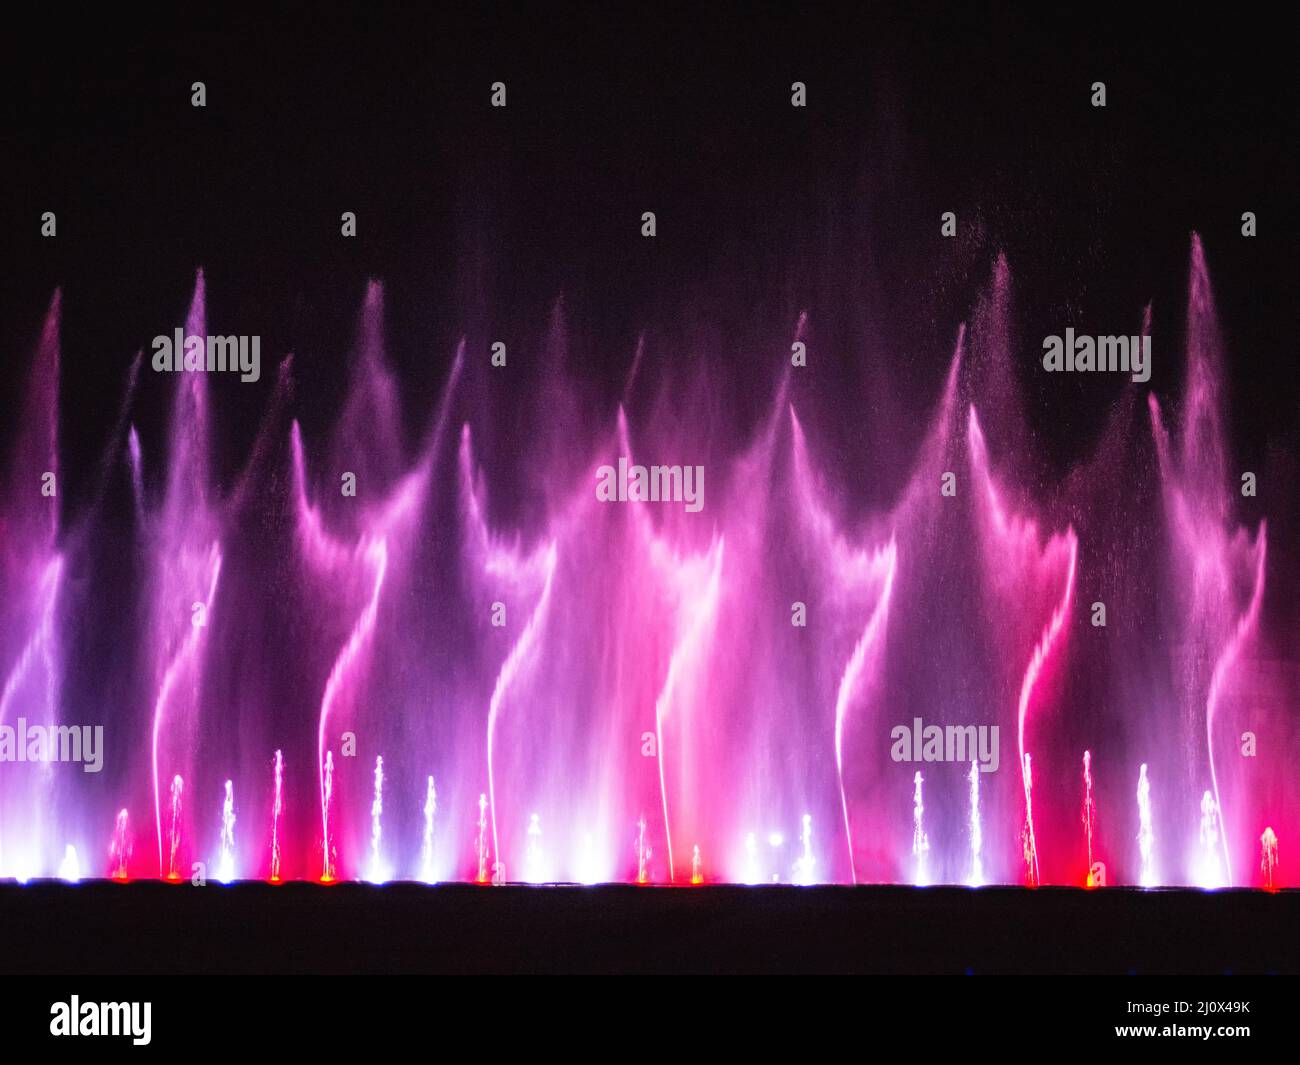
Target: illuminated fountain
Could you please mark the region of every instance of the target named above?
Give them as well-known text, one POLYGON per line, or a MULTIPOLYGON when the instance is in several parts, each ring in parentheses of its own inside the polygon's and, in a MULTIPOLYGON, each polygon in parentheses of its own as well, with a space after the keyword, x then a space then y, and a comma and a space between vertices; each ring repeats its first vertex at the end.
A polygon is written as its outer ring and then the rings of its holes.
POLYGON ((383 883, 387 878, 385 872, 381 847, 382 837, 383 790, 384 781, 383 759, 380 755, 376 760, 373 778, 373 796, 370 808, 371 827, 370 842, 370 859, 368 880, 372 883, 383 883))
POLYGON ((1203 794, 1200 806, 1200 828, 1199 841, 1201 856, 1199 871, 1198 886, 1209 889, 1217 888, 1223 886, 1224 882, 1220 859, 1221 855, 1218 818, 1218 808, 1211 792, 1207 791, 1203 794))
POLYGON ((129 865, 132 848, 129 826, 129 818, 128 811, 124 809, 117 814, 113 836, 110 845, 110 875, 115 879, 126 881, 129 876, 129 865))
POLYGON ((1232 472, 1224 427, 1224 351, 1203 245, 1193 234, 1186 326, 1187 355, 1181 416, 1177 431, 1167 426, 1165 412, 1154 393, 1147 398, 1163 488, 1169 548, 1171 637, 1181 652, 1174 663, 1174 697, 1183 712, 1178 733, 1164 737, 1164 748, 1181 749, 1182 742, 1195 743, 1201 756, 1176 769, 1181 798, 1190 805, 1199 799, 1202 813, 1198 837, 1187 846, 1192 881, 1214 886, 1233 886, 1235 869, 1248 868, 1255 858, 1250 841, 1259 822, 1248 816, 1253 801, 1246 787, 1241 758, 1227 759, 1224 752, 1236 752, 1244 732, 1254 724, 1242 658, 1259 645, 1268 543, 1268 528, 1262 520, 1253 534, 1233 521, 1233 495, 1245 492, 1248 475, 1232 472))
POLYGON ((335 866, 335 858, 336 854, 333 836, 331 832, 331 812, 333 808, 333 783, 334 769, 332 752, 327 751, 325 756, 322 789, 322 840, 323 866, 321 878, 323 882, 330 882, 336 879, 335 866))
POLYGON ((1022 831, 1023 850, 1026 866, 1026 882, 1028 886, 1034 887, 1039 885, 1039 871, 1037 850, 1033 826, 1032 797, 1032 778, 1031 755, 1027 752, 1023 756, 1023 772, 1022 776, 1025 799, 1025 822, 1022 831))
POLYGON ((79 860, 74 846, 70 844, 65 847, 65 853, 58 870, 59 879, 72 883, 78 882, 81 876, 79 860))
POLYGON ((1265 888, 1269 890, 1275 890, 1275 878, 1278 856, 1278 840, 1271 827, 1266 827, 1261 837, 1261 870, 1263 874, 1265 888))
POLYGON ((967 884, 973 887, 981 886, 985 883, 982 858, 983 840, 983 832, 980 818, 979 789, 980 772, 978 761, 972 761, 968 777, 970 789, 969 794, 969 823, 971 872, 967 884))
MULTIPOLYGON (((201 700, 203 652, 210 626, 222 567, 220 515, 212 495, 209 462, 209 413, 205 373, 179 373, 171 419, 165 490, 160 505, 151 509, 145 497, 145 458, 140 434, 132 427, 128 451, 137 510, 151 548, 146 646, 152 656, 152 718, 149 745, 151 785, 160 874, 176 880, 187 857, 179 848, 191 835, 183 821, 181 794, 185 777, 193 780, 203 713, 201 700), (165 812, 164 793, 170 800, 165 812), (164 859, 164 834, 168 841, 164 859)), ((200 270, 184 328, 187 337, 206 337, 206 285, 200 270)))
MULTIPOLYGON (((28 384, 27 399, 18 424, 10 468, 0 473, 0 578, 0 756, 7 764, 16 760, 29 741, 17 733, 17 719, 43 727, 59 722, 62 666, 59 619, 64 589, 65 561, 60 549, 58 435, 61 293, 56 290, 45 315, 28 384)), ((51 823, 53 774, 34 766, 30 772, 16 773, 11 763, 0 766, 0 875, 26 879, 50 868, 57 854, 56 825, 51 823)))
POLYGON ((476 881, 481 884, 487 883, 489 878, 489 856, 487 832, 488 832, 487 817, 488 800, 486 795, 480 795, 479 804, 478 832, 476 850, 478 863, 476 881))
POLYGON ((529 883, 541 883, 545 880, 543 865, 542 840, 542 833, 539 814, 534 813, 530 815, 527 833, 528 840, 525 854, 524 869, 525 873, 524 880, 529 883))
POLYGON ((217 880, 223 883, 229 883, 235 878, 234 831, 235 820, 233 792, 233 781, 226 780, 224 790, 224 796, 221 817, 220 851, 217 872, 217 880))
POLYGON ((913 835, 912 852, 915 864, 914 883, 918 886, 925 886, 930 883, 927 863, 927 858, 930 848, 929 839, 924 827, 924 808, 922 791, 923 779, 921 772, 917 772, 914 777, 913 812, 913 835))
POLYGON ((169 791, 170 803, 170 826, 168 836, 169 844, 168 859, 166 867, 166 879, 177 880, 180 876, 178 857, 181 839, 183 779, 179 774, 173 778, 169 791))
POLYGON ((421 879, 428 884, 436 882, 434 867, 434 823, 437 807, 437 795, 433 776, 428 776, 425 803, 423 807, 424 825, 421 855, 421 879))
POLYGON ((638 822, 638 830, 636 844, 637 865, 636 870, 636 883, 645 884, 649 882, 648 862, 651 856, 651 852, 646 835, 646 821, 643 815, 638 822))
POLYGON ((1140 865, 1139 886, 1150 887, 1158 886, 1159 880, 1155 868, 1154 846, 1155 842, 1151 801, 1151 788, 1147 772, 1147 766, 1144 762, 1140 767, 1137 798, 1139 828, 1137 837, 1140 856, 1140 865))
MULTIPOLYGON (((288 358, 264 383, 261 422, 248 439, 226 440, 229 389, 255 387, 191 372, 143 377, 168 405, 152 424, 128 380, 122 426, 106 444, 103 484, 128 483, 122 572, 106 574, 107 488, 56 506, 40 487, 58 480, 59 295, 47 311, 7 469, 0 524, 0 725, 106 720, 115 738, 102 779, 59 765, 0 769, 0 876, 62 876, 75 853, 100 855, 77 874, 185 879, 193 861, 216 855, 216 878, 502 882, 752 883, 1080 884, 1096 885, 1098 805, 1120 833, 1100 850, 1114 884, 1287 887, 1275 837, 1299 816, 1285 651, 1289 603, 1265 598, 1268 525, 1244 524, 1226 424, 1225 356, 1200 239, 1192 243, 1183 383, 1124 384, 1094 447, 1059 470, 1042 461, 1019 395, 1034 338, 1017 338, 1012 266, 999 255, 937 373, 917 369, 913 392, 868 403, 787 362, 788 344, 824 345, 815 313, 792 313, 774 337, 781 360, 736 384, 707 359, 685 380, 674 350, 642 338, 604 396, 586 380, 562 305, 532 338, 525 386, 486 360, 477 333, 436 355, 432 402, 407 400, 388 361, 383 285, 366 284, 337 416, 293 398, 312 373, 288 358), (116 634, 102 685, 87 681, 76 616, 103 580, 141 628, 116 634), (891 729, 922 717, 946 730, 997 728, 1004 747, 899 761, 891 755, 891 729), (701 469, 699 508, 634 492, 619 502, 597 496, 601 469, 701 469), (1238 757, 1244 734, 1283 737, 1238 757), (241 780, 238 845, 232 781, 241 780), (133 833, 152 841, 132 859, 133 833)), ((208 330, 208 281, 198 274, 184 324, 195 337, 208 330)), ((1157 334, 1157 357, 1177 366, 1171 337, 1157 334)))
POLYGON ((275 751, 272 812, 271 855, 270 862, 269 879, 273 882, 278 882, 281 878, 280 822, 283 814, 283 759, 281 750, 275 751))
POLYGON ((815 883, 815 860, 812 850, 812 819, 810 814, 804 814, 801 820, 801 830, 800 835, 801 853, 795 864, 793 879, 793 883, 800 885, 807 885, 815 883))
POLYGON ((1088 887, 1098 886, 1094 873, 1093 850, 1093 836, 1096 811, 1093 796, 1093 788, 1091 770, 1091 752, 1085 750, 1083 758, 1084 795, 1082 819, 1085 831, 1087 869, 1085 883, 1088 887))

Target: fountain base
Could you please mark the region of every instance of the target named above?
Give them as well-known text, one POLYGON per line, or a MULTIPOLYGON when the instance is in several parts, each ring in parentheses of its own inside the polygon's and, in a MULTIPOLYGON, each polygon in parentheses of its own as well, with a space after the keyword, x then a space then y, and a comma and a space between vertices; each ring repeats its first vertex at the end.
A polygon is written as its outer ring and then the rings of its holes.
POLYGON ((1039 888, 722 886, 662 888, 627 885, 527 887, 395 882, 386 885, 241 882, 231 885, 49 881, 0 885, 0 908, 7 916, 0 970, 7 973, 504 973, 523 972, 628 973, 807 972, 830 973, 1196 973, 1300 972, 1300 892, 1039 888))

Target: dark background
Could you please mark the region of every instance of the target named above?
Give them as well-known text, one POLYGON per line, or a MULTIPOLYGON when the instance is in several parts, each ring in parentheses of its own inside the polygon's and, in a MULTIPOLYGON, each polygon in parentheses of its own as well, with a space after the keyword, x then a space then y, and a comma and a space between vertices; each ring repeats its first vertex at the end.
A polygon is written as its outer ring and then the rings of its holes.
MULTIPOLYGON (((0 443, 6 439, 40 322, 54 287, 64 287, 63 440, 66 506, 77 508, 110 435, 132 355, 182 320, 198 265, 207 271, 210 322, 215 332, 261 334, 265 390, 222 384, 215 410, 222 480, 243 465, 279 357, 295 352, 296 415, 309 441, 327 429, 344 397, 345 363, 367 278, 386 281, 390 356, 399 368, 410 438, 425 424, 461 334, 472 347, 508 336, 526 386, 530 351, 557 299, 565 304, 576 374, 602 403, 617 397, 639 335, 648 334, 651 358, 671 371, 705 357, 733 387, 740 421, 764 410, 800 309, 810 309, 823 394, 847 405, 827 431, 844 451, 864 443, 899 459, 878 488, 886 498, 898 489, 954 343, 999 250, 1011 264, 1028 419, 1053 477, 1092 449, 1122 382, 1038 374, 1039 338, 1070 324, 1096 332, 1135 332, 1148 300, 1158 327, 1183 320, 1190 230, 1202 233, 1231 352, 1229 397, 1234 451, 1249 469, 1291 452, 1296 409, 1294 267, 1297 93, 1284 33, 1260 17, 1030 15, 1011 4, 904 12, 881 7, 745 5, 613 13, 588 5, 393 12, 299 4, 242 16, 194 8, 162 19, 43 9, 41 21, 13 26, 1 66, 0 353, 5 376, 0 443), (490 83, 508 83, 508 109, 489 107, 490 83), (791 81, 808 83, 808 108, 790 108, 791 81), (956 211, 960 238, 941 239, 939 217, 956 211), (658 213, 657 239, 639 236, 641 211, 658 213), (339 236, 341 211, 357 212, 358 238, 339 236), (58 213, 57 239, 39 237, 43 210, 58 213), (1258 214, 1259 237, 1239 236, 1242 211, 1258 214), (1089 106, 1092 81, 1107 83, 1108 107, 1089 106), (205 81, 209 106, 191 108, 190 84, 205 81)), ((146 372, 134 412, 148 453, 158 447, 171 386, 146 372)), ((1180 348, 1162 345, 1151 385, 1167 402, 1181 383, 1180 348)))

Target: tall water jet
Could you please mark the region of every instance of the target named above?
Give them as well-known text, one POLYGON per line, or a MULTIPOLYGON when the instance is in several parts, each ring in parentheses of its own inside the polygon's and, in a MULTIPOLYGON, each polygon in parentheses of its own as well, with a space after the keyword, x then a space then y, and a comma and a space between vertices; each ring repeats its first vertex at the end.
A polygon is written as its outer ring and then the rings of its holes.
POLYGON ((914 860, 914 883, 918 886, 929 885, 928 854, 930 847, 928 836, 924 827, 924 808, 922 792, 923 778, 919 771, 914 774, 912 855, 914 860))
POLYGON ((434 778, 431 774, 427 779, 425 802, 423 808, 423 832, 421 856, 421 879, 426 883, 436 883, 436 878, 434 863, 434 825, 437 806, 437 795, 434 778))
MULTIPOLYGON (((803 427, 792 406, 789 417, 792 440, 793 476, 797 493, 798 513, 803 533, 810 537, 822 570, 813 572, 834 589, 834 602, 845 602, 834 619, 846 635, 827 647, 825 670, 838 676, 834 694, 833 735, 839 813, 843 823, 845 850, 850 882, 857 883, 858 873, 848 780, 849 729, 855 714, 861 714, 877 695, 885 647, 885 638, 898 570, 899 549, 896 534, 869 546, 852 543, 836 520, 813 468, 803 427)), ((806 326, 806 316, 800 316, 800 331, 806 326)))
POLYGON ((1093 837, 1095 814, 1095 806, 1093 796, 1093 785, 1090 766, 1091 760, 1091 751, 1084 750, 1083 762, 1084 795, 1082 817, 1085 833, 1087 867, 1085 881, 1087 887, 1096 886, 1094 882, 1093 837))
POLYGON ((1220 835, 1218 808, 1212 793, 1208 790, 1203 793, 1200 805, 1199 839, 1200 849, 1200 860, 1198 868, 1198 885, 1203 888, 1212 889, 1224 886, 1221 862, 1220 835))
POLYGON ((493 756, 495 749, 497 726, 507 694, 515 677, 534 653, 540 637, 540 630, 549 603, 557 561, 555 543, 551 542, 544 550, 539 562, 544 574, 541 594, 526 622, 519 638, 512 647, 497 676, 489 703, 487 719, 486 751, 493 852, 499 863, 501 855, 496 813, 497 808, 495 776, 493 756))
POLYGON ((1271 827, 1266 827, 1261 836, 1261 871, 1263 875, 1264 887, 1268 890, 1275 890, 1275 876, 1278 859, 1278 838, 1271 827))
MULTIPOLYGON (((192 773, 196 764, 195 752, 201 735, 202 681, 202 654, 211 622, 222 565, 219 516, 209 493, 209 462, 207 374, 199 372, 178 373, 170 426, 166 489, 160 507, 152 511, 143 499, 142 448, 133 428, 129 453, 137 492, 137 512, 144 518, 151 558, 147 648, 152 652, 153 712, 150 757, 160 874, 178 875, 176 845, 182 834, 178 799, 173 801, 171 847, 164 863, 164 783, 170 771, 174 781, 192 773)), ((207 335, 205 280, 199 270, 184 330, 187 348, 207 335)))
POLYGON ((486 794, 480 794, 478 805, 479 810, 477 844, 476 842, 477 872, 476 881, 481 884, 486 884, 489 879, 489 863, 488 820, 487 816, 488 800, 486 794))
POLYGON ((527 830, 527 842, 524 867, 525 873, 524 880, 529 883, 542 883, 545 879, 543 866, 542 835, 539 815, 535 813, 530 815, 527 830))
MULTIPOLYGON (((999 612, 999 636, 1013 652, 1001 683, 1016 684, 1014 701, 1017 760, 1021 783, 1017 838, 1023 865, 1022 882, 1035 887, 1041 882, 1039 842, 1034 816, 1029 731, 1039 710, 1047 704, 1049 668, 1059 666, 1065 654, 1077 575, 1079 541, 1073 525, 1044 537, 1038 521, 1013 508, 1014 495, 995 477, 980 417, 972 405, 967 418, 967 443, 973 477, 980 489, 976 497, 984 580, 999 612)), ((1000 261, 995 282, 994 347, 1006 348, 1005 288, 1009 281, 1005 264, 1000 261)))
POLYGON ((577 882, 584 884, 592 884, 599 883, 603 879, 601 871, 602 867, 594 836, 588 832, 582 834, 578 857, 575 864, 577 882))
MULTIPOLYGON (((683 561, 674 559, 674 575, 681 584, 689 584, 689 588, 679 588, 680 597, 671 659, 663 685, 655 700, 655 729, 659 750, 663 752, 666 723, 674 716, 693 704, 693 690, 702 667, 700 657, 717 612, 722 558, 721 544, 715 540, 706 557, 683 561), (704 573, 694 572, 699 565, 704 567, 704 573)), ((664 757, 662 752, 659 758, 659 778, 669 884, 675 880, 675 864, 669 796, 664 757)))
POLYGON ((129 876, 129 865, 132 846, 129 830, 129 817, 127 809, 121 809, 116 817, 114 831, 110 844, 109 854, 110 860, 110 877, 124 882, 129 876))
POLYGON ((1034 828, 1032 800, 1032 769, 1031 756, 1027 751, 1023 756, 1023 780, 1025 807, 1025 817, 1023 830, 1023 844, 1026 867, 1026 882, 1029 887, 1039 886, 1039 870, 1037 850, 1034 828))
POLYGON ((970 850, 971 869, 967 884, 973 887, 978 887, 984 885, 984 874, 982 858, 983 836, 980 813, 980 773, 978 760, 973 760, 968 774, 969 792, 969 805, 968 826, 970 850))
POLYGON ((845 832, 846 847, 849 859, 851 882, 857 884, 857 872, 849 807, 845 785, 844 734, 849 710, 864 684, 864 677, 868 673, 872 655, 878 651, 891 600, 894 579, 897 568, 897 551, 892 539, 887 547, 872 557, 869 566, 872 575, 883 571, 882 587, 876 603, 841 677, 837 691, 835 713, 835 745, 836 767, 845 832))
POLYGON ((1225 805, 1225 780, 1240 781, 1240 767, 1216 756, 1216 740, 1235 745, 1245 725, 1225 719, 1234 711, 1244 714, 1241 659, 1257 631, 1265 589, 1267 526, 1261 519, 1252 538, 1246 527, 1234 523, 1235 474, 1230 472, 1225 428, 1224 348, 1203 246, 1198 234, 1192 235, 1186 324, 1187 357, 1183 401, 1176 437, 1166 426, 1161 406, 1153 393, 1147 399, 1161 475, 1170 550, 1170 614, 1176 651, 1175 682, 1187 741, 1196 735, 1204 757, 1187 764, 1183 785, 1193 802, 1207 774, 1213 800, 1218 871, 1205 868, 1207 860, 1198 835, 1185 853, 1194 883, 1209 878, 1231 887, 1233 881, 1233 857, 1229 830, 1234 818, 1249 825, 1243 810, 1225 805))
POLYGON ((382 756, 377 756, 373 777, 373 795, 370 810, 371 821, 369 879, 373 883, 383 883, 387 879, 381 850, 384 776, 382 756))
POLYGON ((218 882, 228 883, 235 878, 234 837, 235 816, 233 802, 233 781, 227 780, 224 786, 224 795, 221 818, 220 853, 217 874, 218 882))
MULTIPOLYGON (((372 636, 388 562, 387 550, 384 541, 380 540, 368 545, 362 553, 362 559, 370 565, 372 574, 371 594, 334 663, 325 686, 318 723, 318 759, 321 755, 320 786, 322 829, 328 840, 329 770, 327 763, 331 753, 326 749, 328 725, 332 711, 345 690, 351 693, 359 661, 372 636)), ((328 878, 333 879, 331 855, 328 878)))
MULTIPOLYGON (((42 727, 56 726, 60 718, 62 664, 59 617, 64 585, 65 561, 59 546, 59 518, 58 409, 62 294, 57 289, 47 310, 29 380, 10 468, 0 471, 0 727, 16 712, 28 723, 42 727)), ((56 858, 48 852, 53 775, 44 765, 37 771, 21 774, 0 773, 0 877, 8 871, 22 878, 43 873, 56 858)))
POLYGON ((1150 793, 1151 789, 1147 771, 1147 764, 1143 763, 1140 768, 1137 796, 1139 823, 1138 839, 1140 859, 1140 886, 1147 888, 1158 886, 1159 878, 1155 868, 1154 844, 1155 840, 1150 793))
POLYGON ((169 851, 166 878, 170 880, 179 879, 178 856, 181 833, 183 778, 177 774, 173 779, 169 789, 171 814, 169 840, 169 851))
MULTIPOLYGON (((383 335, 384 301, 382 284, 374 280, 367 285, 350 374, 346 405, 334 430, 329 463, 346 472, 342 491, 333 474, 320 485, 311 484, 301 425, 295 420, 290 429, 293 498, 297 541, 309 575, 318 582, 318 595, 335 595, 349 624, 330 638, 338 641, 321 693, 316 724, 316 761, 322 831, 326 820, 325 763, 335 727, 347 728, 369 712, 368 687, 378 682, 371 669, 375 658, 386 650, 380 635, 382 611, 395 608, 392 591, 407 575, 413 540, 429 482, 432 459, 427 451, 409 472, 401 473, 400 418, 394 379, 386 364, 383 335)), ((330 834, 329 848, 335 848, 335 836, 346 846, 353 843, 350 817, 336 812, 330 834)), ((365 875, 365 849, 356 847, 362 869, 344 869, 344 875, 365 875)), ((345 775, 337 784, 347 793, 353 785, 345 775)), ((428 447, 436 447, 441 433, 435 430, 428 447)))
POLYGON ((636 843, 636 852, 637 864, 636 883, 644 885, 648 883, 649 878, 648 871, 648 863, 650 856, 650 849, 646 834, 647 823, 643 815, 638 822, 638 831, 636 843))
POLYGON ((323 832, 322 847, 323 858, 322 881, 328 883, 336 879, 335 863, 336 850, 332 833, 330 816, 333 804, 334 770, 332 750, 325 753, 322 798, 322 828, 323 832))
POLYGON ((278 882, 281 878, 281 860, 280 823, 283 810, 283 759, 281 750, 276 750, 274 762, 272 821, 270 877, 271 882, 278 882))
POLYGON ((806 813, 802 816, 800 837, 801 849, 800 857, 796 860, 792 879, 795 884, 802 885, 808 885, 816 883, 815 860, 812 849, 812 818, 811 814, 806 813))

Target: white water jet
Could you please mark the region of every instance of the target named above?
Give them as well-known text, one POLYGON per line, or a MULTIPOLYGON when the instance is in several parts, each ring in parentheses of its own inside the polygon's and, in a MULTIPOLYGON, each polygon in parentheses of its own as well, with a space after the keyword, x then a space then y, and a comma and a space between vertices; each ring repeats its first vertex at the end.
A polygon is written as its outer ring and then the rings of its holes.
POLYGON ((979 786, 980 774, 978 761, 973 759, 968 777, 969 785, 969 826, 971 861, 971 872, 967 882, 969 886, 976 887, 982 886, 985 882, 982 862, 982 828, 980 819, 979 796, 979 786))
POLYGON ((1200 805, 1199 844, 1196 877, 1197 885, 1205 889, 1215 889, 1227 886, 1222 867, 1219 818, 1218 806, 1211 791, 1205 790, 1200 805))
POLYGON ((918 886, 926 886, 929 882, 928 864, 927 857, 929 849, 928 837, 925 831, 923 818, 924 810, 922 789, 923 777, 919 771, 914 774, 914 796, 912 853, 915 861, 915 876, 914 883, 918 886))
POLYGON ((752 832, 746 835, 744 847, 745 853, 745 876, 744 883, 749 884, 756 884, 761 882, 762 876, 759 864, 757 835, 752 832))
POLYGON ((74 846, 70 844, 65 847, 65 853, 58 871, 59 878, 70 883, 77 883, 80 878, 80 863, 74 846))
POLYGON ((336 874, 334 861, 335 853, 331 831, 331 820, 330 815, 332 807, 334 765, 331 751, 327 751, 324 764, 322 794, 323 861, 322 882, 333 882, 336 874))
POLYGON ((423 808, 424 820, 421 869, 421 879, 426 883, 436 883, 434 867, 434 823, 437 806, 437 795, 434 778, 431 774, 427 779, 425 804, 423 808))
POLYGON ((1140 767, 1137 795, 1139 814, 1139 828, 1138 839, 1141 862, 1141 869, 1139 881, 1140 886, 1148 888, 1157 886, 1158 880, 1154 862, 1154 834, 1150 793, 1151 789, 1147 773, 1147 766, 1144 762, 1140 767))
POLYGON ((1085 882, 1088 887, 1099 886, 1094 883, 1093 838, 1095 815, 1095 806, 1093 798, 1091 770, 1091 751, 1085 750, 1083 757, 1084 789, 1083 819, 1086 839, 1087 869, 1085 882))
POLYGON ((534 884, 544 882, 545 878, 543 869, 542 834, 539 815, 533 812, 530 816, 527 832, 527 839, 525 861, 525 881, 534 884))
POLYGON ((798 885, 810 885, 816 882, 814 873, 815 861, 812 851, 811 837, 812 833, 811 825, 812 819, 810 814, 805 813, 802 817, 800 838, 802 849, 801 855, 794 864, 793 882, 798 885))
POLYGON ((222 883, 228 883, 235 878, 234 857, 234 832, 235 816, 233 806, 233 781, 227 780, 224 786, 224 798, 221 819, 220 853, 216 879, 222 883))
POLYGON ((374 788, 371 809, 371 853, 369 874, 367 878, 371 883, 383 883, 387 878, 383 865, 381 848, 382 834, 382 817, 383 807, 382 798, 384 778, 382 756, 377 756, 374 773, 374 788))

